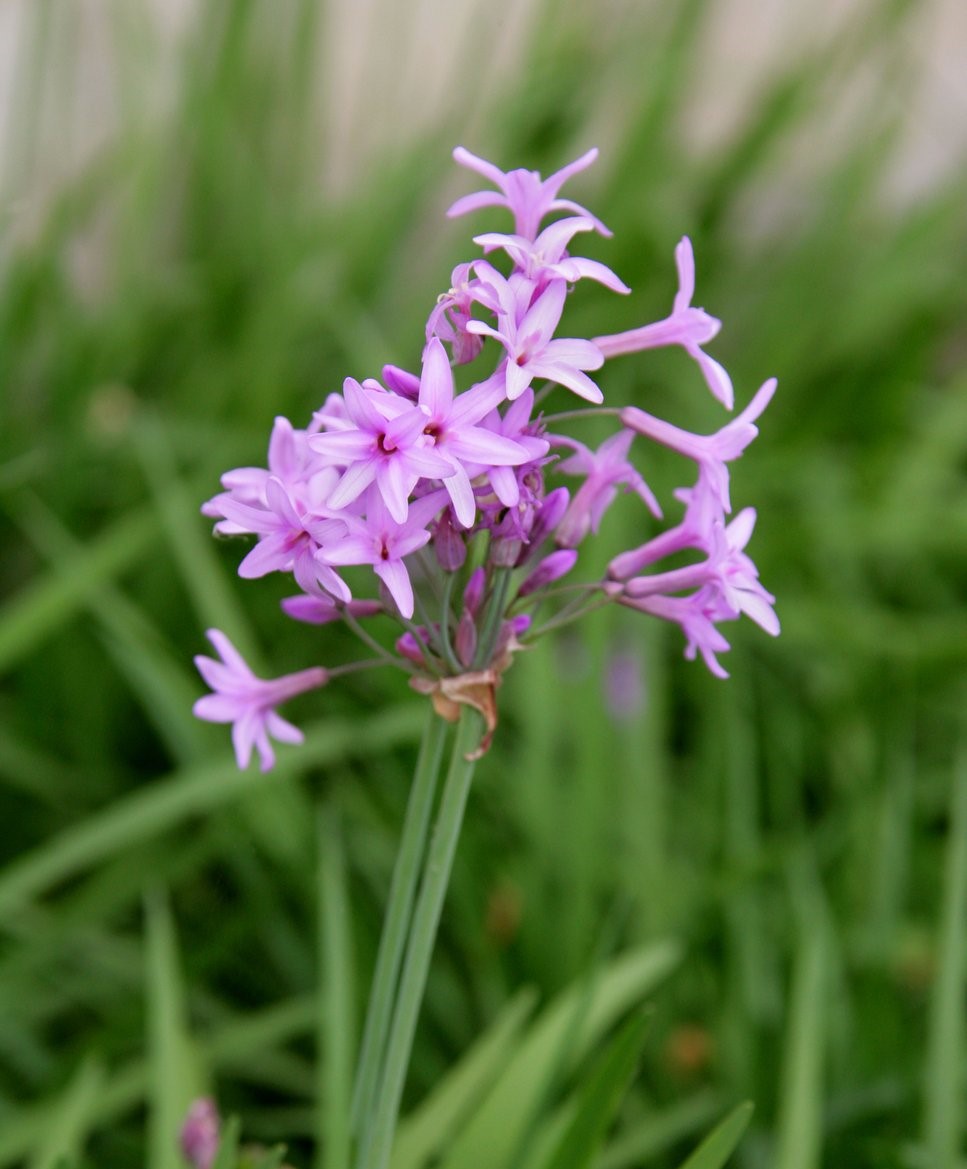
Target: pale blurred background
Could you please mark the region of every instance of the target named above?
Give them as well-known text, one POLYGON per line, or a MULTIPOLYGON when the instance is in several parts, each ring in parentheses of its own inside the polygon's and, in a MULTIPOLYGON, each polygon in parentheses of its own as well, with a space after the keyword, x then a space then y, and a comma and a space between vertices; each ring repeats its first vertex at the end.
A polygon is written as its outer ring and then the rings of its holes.
MULTIPOLYGON (((201 9, 198 0, 69 0, 0 0, 0 187, 9 195, 34 198, 83 166, 131 121, 161 117, 178 84, 179 51, 201 9), (12 127, 32 126, 27 142, 12 127)), ((501 84, 521 64, 543 7, 537 0, 495 4, 487 0, 417 0, 403 5, 374 0, 333 0, 317 21, 318 54, 312 83, 319 93, 326 144, 325 186, 334 193, 346 190, 378 153, 451 119, 459 109, 468 141, 481 132, 480 120, 501 84)), ((701 82, 688 97, 686 126, 696 149, 724 140, 742 120, 766 83, 806 52, 835 46, 845 25, 863 6, 852 0, 714 0, 705 29, 701 82)), ((957 165, 967 145, 967 5, 961 0, 920 0, 907 30, 909 60, 901 67, 918 75, 897 85, 897 102, 912 103, 904 145, 897 155, 889 195, 910 201, 957 165)), ((888 59, 873 57, 844 77, 832 68, 820 120, 800 149, 813 153, 834 149, 849 133, 867 87, 878 72, 895 66, 888 59)), ((649 7, 659 16, 662 0, 577 0, 569 6, 579 20, 594 12, 595 36, 620 42, 632 16, 637 29, 649 7)), ((627 71, 600 77, 601 88, 619 108, 627 71)), ((273 25, 294 17, 297 5, 283 1, 264 8, 273 25)), ((603 124, 599 138, 606 145, 609 126, 603 124)))

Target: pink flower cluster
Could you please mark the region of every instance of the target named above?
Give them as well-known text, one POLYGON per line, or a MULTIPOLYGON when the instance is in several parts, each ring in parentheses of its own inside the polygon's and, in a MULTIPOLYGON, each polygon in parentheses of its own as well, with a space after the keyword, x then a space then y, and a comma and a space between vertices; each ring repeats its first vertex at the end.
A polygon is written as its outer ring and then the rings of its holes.
POLYGON ((588 279, 620 295, 631 291, 604 263, 570 254, 575 239, 584 233, 612 234, 590 211, 558 195, 565 180, 594 162, 595 149, 547 179, 527 170, 503 171, 459 147, 453 157, 495 187, 461 198, 448 211, 454 217, 488 206, 504 207, 513 215, 514 233, 489 232, 474 238, 485 257, 458 266, 428 317, 420 373, 386 365, 379 380, 346 378, 341 393, 331 393, 303 430, 277 417, 269 443, 267 468, 240 468, 222 476, 223 489, 203 506, 218 534, 256 537, 238 572, 248 579, 279 572, 292 575, 300 592, 282 603, 288 616, 311 624, 346 621, 372 653, 369 659, 326 670, 317 667, 268 682, 254 676, 223 633, 209 632, 222 661, 195 659, 214 693, 199 700, 194 710, 201 719, 232 723, 238 764, 245 767, 255 747, 265 769, 275 762, 269 736, 296 742, 301 734, 274 709, 279 703, 352 669, 391 664, 410 672, 413 687, 431 695, 448 718, 462 701, 479 707, 494 726, 492 693, 516 648, 603 603, 617 603, 680 625, 689 658, 700 654, 713 674, 727 676, 716 656, 730 648, 719 627, 745 613, 772 635, 779 633, 772 601, 745 550, 756 520, 751 507, 730 519, 729 467, 757 434, 756 422, 776 389, 768 380, 742 412, 713 435, 695 435, 633 406, 607 406, 595 376, 609 358, 658 347, 679 346, 695 361, 714 397, 731 410, 734 390, 727 372, 702 349, 720 329, 720 321, 692 305, 695 260, 687 237, 675 249, 679 288, 667 319, 621 333, 589 339, 558 336, 567 299, 578 282, 588 279), (580 546, 599 526, 619 491, 637 495, 656 521, 663 517, 661 505, 629 457, 640 438, 663 445, 694 465, 695 481, 674 494, 685 510, 680 521, 613 559, 603 580, 560 585, 578 564, 580 546), (595 450, 557 429, 558 423, 593 414, 612 417, 617 429, 595 450), (483 377, 458 393, 452 367, 475 363, 489 348, 497 357, 483 377), (590 404, 556 418, 541 407, 557 386, 590 404), (392 647, 360 622, 378 616, 394 622, 399 635, 392 647), (538 628, 536 613, 562 596, 567 601, 538 628))

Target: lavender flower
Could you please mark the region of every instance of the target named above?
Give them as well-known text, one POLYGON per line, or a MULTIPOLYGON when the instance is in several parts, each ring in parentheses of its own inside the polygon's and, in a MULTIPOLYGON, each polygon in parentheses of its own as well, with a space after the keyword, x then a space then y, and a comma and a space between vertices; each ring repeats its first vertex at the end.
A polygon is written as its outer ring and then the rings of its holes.
POLYGON ((570 252, 586 233, 611 234, 588 210, 559 195, 565 181, 594 162, 594 150, 546 179, 527 169, 506 172, 458 147, 454 158, 495 186, 457 200, 448 213, 455 217, 490 205, 510 211, 514 231, 481 233, 473 240, 485 255, 501 250, 511 270, 506 276, 480 255, 456 266, 449 287, 429 309, 420 374, 386 364, 379 380, 345 378, 342 393, 329 395, 303 430, 276 418, 265 468, 242 468, 222 476, 222 490, 202 507, 221 535, 256 538, 238 570, 247 579, 275 572, 291 574, 300 592, 281 602, 286 616, 313 626, 344 622, 375 655, 326 670, 316 667, 269 681, 257 679, 221 632, 208 633, 222 661, 199 656, 197 666, 214 692, 196 702, 198 717, 231 724, 239 766, 257 749, 264 769, 274 762, 269 737, 296 742, 302 734, 275 711, 282 702, 350 670, 394 666, 449 719, 470 704, 485 717, 486 735, 476 753, 485 750, 497 725, 496 690, 516 654, 548 630, 570 623, 601 604, 615 604, 680 626, 689 658, 701 657, 713 675, 727 676, 717 657, 730 648, 719 626, 745 615, 773 636, 780 630, 773 602, 746 550, 757 518, 752 507, 731 513, 729 467, 758 434, 757 422, 777 388, 767 380, 740 414, 713 434, 696 435, 626 402, 606 405, 604 391, 589 375, 617 355, 678 344, 697 362, 717 399, 731 409, 733 386, 725 370, 703 351, 720 329, 720 321, 694 306, 694 257, 687 237, 675 249, 679 287, 668 319, 598 339, 558 336, 572 286, 583 278, 622 296, 630 290, 609 267, 570 252), (601 529, 617 496, 623 491, 643 504, 643 542, 612 557, 605 576, 579 579, 586 540, 601 529), (663 507, 631 457, 644 444, 657 443, 681 457, 691 474, 663 507), (585 415, 609 419, 615 428, 596 448, 560 427, 585 415), (556 416, 543 408, 554 387, 564 387, 591 405, 556 416), (481 367, 458 394, 450 364, 481 367), (681 517, 658 526, 678 501, 681 517), (353 571, 354 600, 341 571, 353 571))
POLYGON ((560 546, 576 547, 589 532, 597 532, 604 514, 615 498, 619 485, 636 492, 656 518, 661 518, 662 512, 658 501, 640 474, 627 460, 634 434, 628 430, 622 430, 609 438, 594 452, 580 442, 565 436, 556 436, 555 443, 572 449, 575 453, 559 464, 557 471, 572 475, 583 475, 585 480, 572 500, 556 531, 556 541, 560 546))
POLYGON ((470 333, 493 336, 503 345, 507 356, 504 372, 506 381, 506 397, 512 402, 529 387, 534 378, 544 378, 565 386, 589 401, 599 403, 603 401, 603 393, 584 371, 599 369, 605 359, 592 342, 578 339, 555 339, 553 335, 559 323, 567 293, 566 280, 552 280, 522 314, 520 307, 519 282, 517 288, 490 269, 489 280, 496 286, 499 302, 497 328, 473 319, 466 327, 470 333))
POLYGON ((606 357, 672 345, 679 345, 697 362, 713 394, 730 410, 733 404, 733 391, 731 379, 723 367, 703 351, 702 347, 717 335, 721 327, 721 322, 704 311, 691 305, 695 279, 694 257, 691 242, 684 236, 676 247, 675 254, 679 278, 679 290, 674 299, 672 314, 664 320, 619 334, 595 338, 595 342, 606 357))
POLYGON ((591 165, 597 157, 598 151, 594 147, 575 161, 543 181, 538 173, 521 169, 505 173, 492 164, 472 154, 463 147, 457 147, 452 155, 459 164, 477 172, 499 187, 499 192, 482 192, 464 197, 456 201, 447 212, 448 216, 455 217, 485 206, 504 206, 514 214, 516 233, 529 239, 536 238, 541 220, 554 211, 567 210, 589 219, 599 233, 607 237, 612 234, 605 226, 585 209, 572 201, 558 198, 558 192, 566 180, 591 165))
POLYGON ((326 670, 315 667, 267 681, 256 677, 224 633, 211 628, 206 634, 221 658, 221 662, 201 655, 195 657, 195 664, 204 679, 214 692, 199 699, 194 706, 194 715, 206 721, 233 724, 232 736, 239 769, 246 769, 254 747, 258 751, 263 772, 274 766, 275 756, 269 740, 270 735, 281 742, 298 743, 303 741, 302 732, 277 714, 275 707, 297 695, 325 685, 329 677, 326 670))

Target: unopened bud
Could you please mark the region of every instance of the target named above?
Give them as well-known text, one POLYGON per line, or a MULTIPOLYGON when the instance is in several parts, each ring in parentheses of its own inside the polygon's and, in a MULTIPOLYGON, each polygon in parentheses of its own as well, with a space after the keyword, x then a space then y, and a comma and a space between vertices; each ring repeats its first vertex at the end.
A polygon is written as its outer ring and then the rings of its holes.
POLYGON ((519 589, 518 596, 526 596, 544 587, 562 577, 572 569, 578 558, 578 552, 573 549, 561 549, 551 553, 542 560, 531 574, 524 582, 519 589))
POLYGON ((180 1133, 180 1145, 185 1157, 195 1169, 210 1169, 217 1155, 220 1131, 220 1119, 215 1101, 208 1097, 203 1097, 194 1101, 190 1107, 180 1133))

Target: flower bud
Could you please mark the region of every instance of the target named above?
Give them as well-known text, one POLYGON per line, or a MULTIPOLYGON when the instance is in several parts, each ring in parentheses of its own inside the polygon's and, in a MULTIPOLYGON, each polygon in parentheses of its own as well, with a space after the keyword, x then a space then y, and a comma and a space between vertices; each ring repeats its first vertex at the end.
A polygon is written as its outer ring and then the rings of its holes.
POLYGON ((194 1101, 190 1107, 180 1133, 180 1146, 185 1157, 195 1169, 210 1169, 217 1154, 219 1141, 220 1119, 216 1104, 210 1097, 202 1097, 194 1101))
POLYGON ((565 575, 572 569, 578 558, 578 552, 573 549, 560 549, 551 553, 542 560, 521 586, 517 596, 524 597, 544 587, 565 575))
POLYGON ((455 647, 457 655, 462 665, 466 668, 470 668, 475 656, 477 644, 477 629, 472 616, 466 610, 461 616, 458 624, 455 639, 455 647))
POLYGON ((486 579, 486 574, 483 567, 478 567, 472 572, 465 588, 463 598, 464 610, 474 619, 477 615, 483 598, 486 579))

